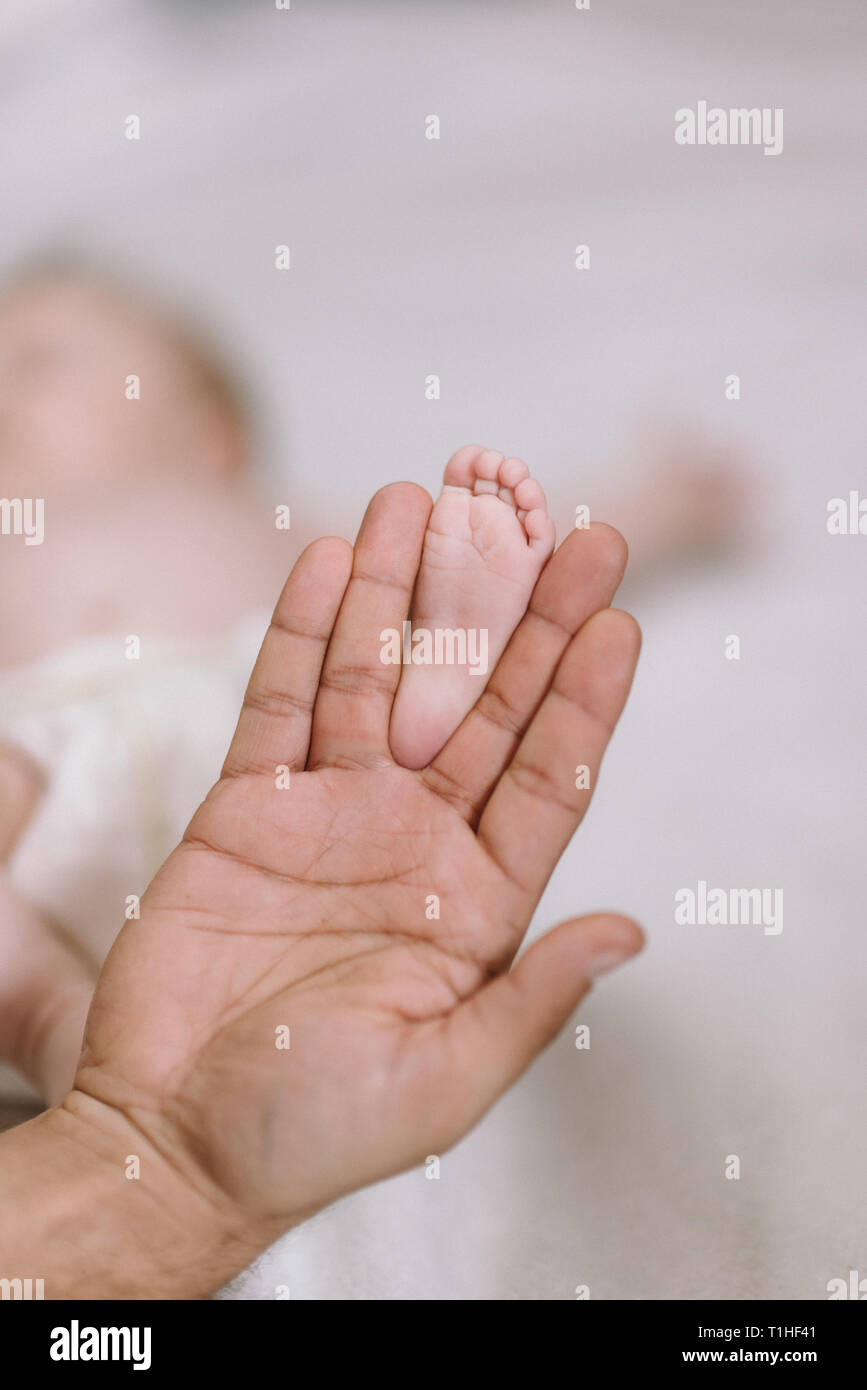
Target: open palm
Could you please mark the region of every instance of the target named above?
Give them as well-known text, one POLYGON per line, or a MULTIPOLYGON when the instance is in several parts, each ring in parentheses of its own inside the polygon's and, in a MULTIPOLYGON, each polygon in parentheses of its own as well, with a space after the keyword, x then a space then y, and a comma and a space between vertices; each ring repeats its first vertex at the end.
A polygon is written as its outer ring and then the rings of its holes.
POLYGON ((586 808, 590 791, 576 788, 576 766, 589 766, 591 785, 629 687, 639 645, 634 620, 607 608, 623 572, 624 544, 607 526, 573 533, 551 561, 483 696, 429 768, 413 773, 395 765, 388 750, 388 724, 400 669, 379 663, 380 633, 407 617, 431 499, 420 488, 403 484, 384 489, 372 501, 355 545, 324 539, 306 550, 288 579, 260 653, 223 773, 142 899, 141 919, 125 924, 99 977, 76 1081, 77 1092, 120 1108, 170 1160, 216 1187, 240 1211, 288 1225, 352 1189, 394 1173, 455 1142, 551 1039, 598 972, 639 949, 641 933, 629 922, 607 915, 566 923, 541 939, 510 969, 545 884, 586 808))

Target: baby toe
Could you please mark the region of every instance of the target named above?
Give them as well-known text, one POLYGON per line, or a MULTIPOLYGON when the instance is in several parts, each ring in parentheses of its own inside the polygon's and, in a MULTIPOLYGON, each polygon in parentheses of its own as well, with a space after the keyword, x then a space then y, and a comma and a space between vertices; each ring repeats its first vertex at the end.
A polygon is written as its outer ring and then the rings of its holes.
POLYGON ((513 491, 520 482, 529 477, 529 469, 524 461, 516 457, 509 457, 504 460, 499 471, 499 481, 502 486, 513 491))
POLYGON ((479 454, 475 461, 474 467, 475 473, 475 492, 497 491, 498 483, 498 474, 503 461, 503 454, 494 450, 486 449, 479 454), (493 488, 479 486, 483 483, 493 484, 493 488))
POLYGON ((475 465, 479 456, 486 452, 484 446, 472 444, 461 448, 450 458, 445 468, 443 481, 444 485, 471 489, 477 475, 475 465))
POLYGON ((528 513, 536 509, 546 510, 546 501, 544 492, 540 484, 534 479, 528 477, 520 482, 514 489, 516 502, 520 508, 528 513))
POLYGON ((553 550, 556 537, 554 522, 545 509, 535 509, 528 512, 523 523, 527 534, 530 547, 540 556, 547 556, 553 550))

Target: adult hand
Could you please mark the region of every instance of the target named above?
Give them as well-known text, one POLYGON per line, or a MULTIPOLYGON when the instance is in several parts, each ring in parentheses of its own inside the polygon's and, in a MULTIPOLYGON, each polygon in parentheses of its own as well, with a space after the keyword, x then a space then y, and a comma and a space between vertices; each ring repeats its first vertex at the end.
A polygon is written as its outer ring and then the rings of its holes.
MULTIPOLYGON (((399 483, 373 498, 355 545, 329 538, 307 548, 286 583, 256 664, 223 773, 142 899, 141 919, 125 923, 99 978, 74 1088, 62 1105, 70 1123, 98 1132, 100 1152, 143 1152, 141 1183, 153 1171, 172 1174, 172 1211, 181 1212, 178 1191, 246 1240, 246 1255, 344 1193, 401 1170, 456 1142, 557 1033, 595 976, 639 950, 642 935, 633 923, 607 914, 569 921, 544 935, 511 967, 545 884, 586 810, 591 792, 576 788, 575 766, 588 765, 591 786, 630 685, 639 648, 638 627, 628 615, 608 608, 625 566, 625 544, 604 525, 571 533, 541 575, 529 607, 481 698, 429 768, 413 773, 394 764, 388 748, 389 717, 400 669, 380 663, 380 633, 406 619, 431 500, 421 488, 399 483)), ((214 1262, 213 1286, 235 1271, 214 1262)))

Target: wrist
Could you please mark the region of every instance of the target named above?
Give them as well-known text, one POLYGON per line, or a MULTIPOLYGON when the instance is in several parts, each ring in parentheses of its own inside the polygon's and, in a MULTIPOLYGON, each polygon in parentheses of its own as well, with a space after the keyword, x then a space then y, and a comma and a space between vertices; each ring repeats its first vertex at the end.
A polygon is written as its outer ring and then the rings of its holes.
POLYGON ((45 1299, 204 1299, 248 1265, 278 1232, 257 1232, 206 1180, 173 1163, 171 1155, 122 1112, 75 1089, 56 1107, 0 1137, 0 1278, 43 1279, 45 1299))

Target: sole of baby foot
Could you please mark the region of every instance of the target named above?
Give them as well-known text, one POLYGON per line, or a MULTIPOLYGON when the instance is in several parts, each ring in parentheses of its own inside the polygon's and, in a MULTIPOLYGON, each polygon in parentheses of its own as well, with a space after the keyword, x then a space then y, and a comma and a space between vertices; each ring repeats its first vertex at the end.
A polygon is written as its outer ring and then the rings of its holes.
POLYGON ((474 444, 457 451, 445 468, 442 492, 431 513, 413 598, 410 643, 403 656, 404 666, 391 720, 390 740, 393 757, 404 767, 417 769, 428 765, 479 698, 514 629, 524 615, 537 580, 554 547, 555 530, 542 489, 523 461, 474 444))

